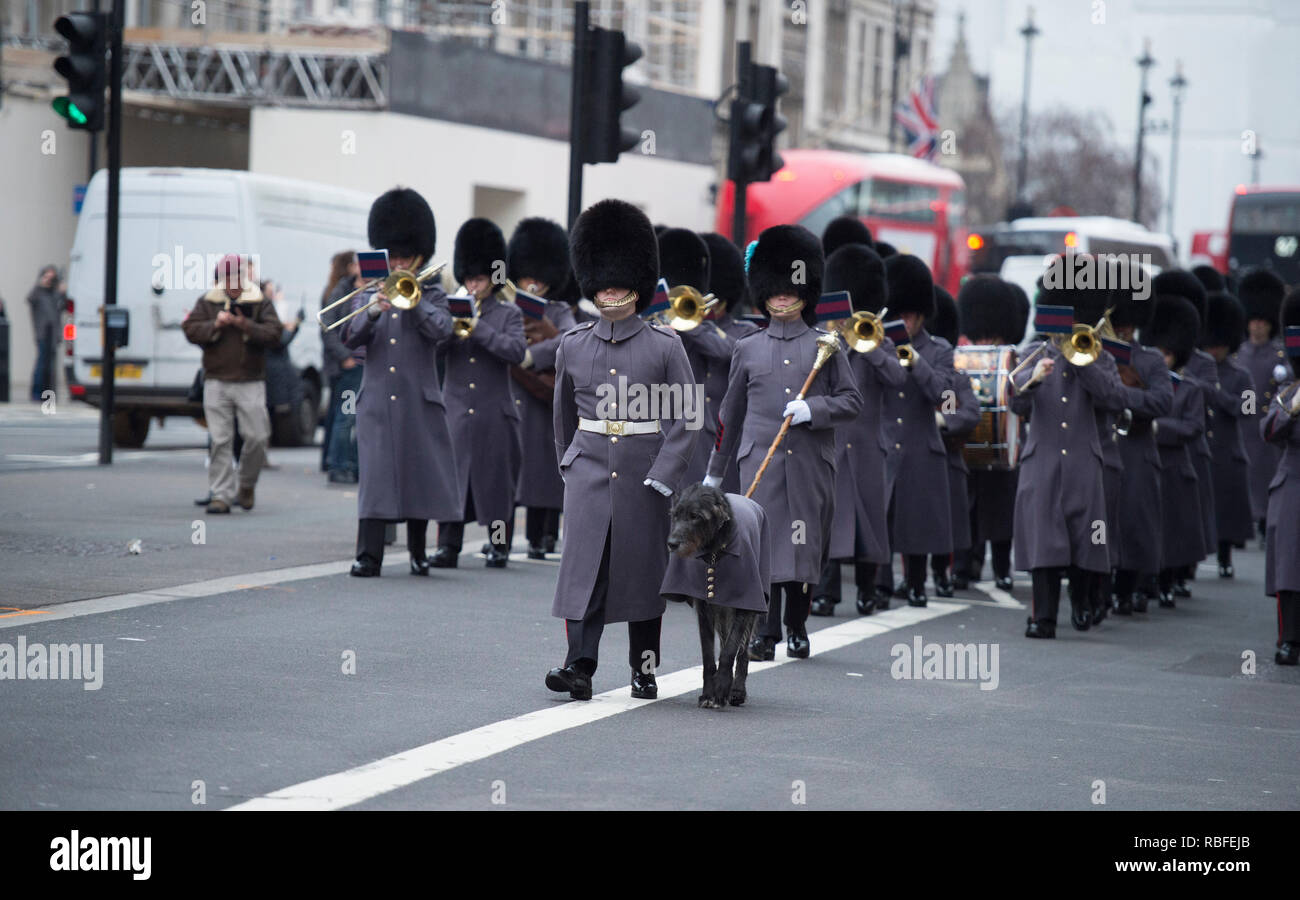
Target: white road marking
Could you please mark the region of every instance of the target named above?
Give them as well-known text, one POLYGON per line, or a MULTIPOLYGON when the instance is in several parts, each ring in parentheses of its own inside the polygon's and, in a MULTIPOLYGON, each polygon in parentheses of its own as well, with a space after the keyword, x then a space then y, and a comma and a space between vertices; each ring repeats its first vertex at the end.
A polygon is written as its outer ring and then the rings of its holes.
MULTIPOLYGON (((297 784, 230 807, 234 810, 337 810, 394 791, 466 764, 476 762, 527 743, 673 697, 701 690, 702 666, 697 666, 658 677, 658 700, 632 700, 627 685, 598 695, 588 702, 566 702, 448 737, 348 770, 297 784)), ((836 651, 854 643, 963 609, 961 604, 933 601, 925 608, 903 607, 867 617, 860 617, 811 633, 812 656, 836 651)), ((749 663, 751 675, 794 661, 781 655, 774 661, 749 663)))
POLYGON ((970 584, 972 588, 979 591, 989 597, 993 604, 999 607, 1022 610, 1026 608, 1024 604, 1018 601, 1008 592, 996 587, 996 583, 992 581, 983 581, 970 584))

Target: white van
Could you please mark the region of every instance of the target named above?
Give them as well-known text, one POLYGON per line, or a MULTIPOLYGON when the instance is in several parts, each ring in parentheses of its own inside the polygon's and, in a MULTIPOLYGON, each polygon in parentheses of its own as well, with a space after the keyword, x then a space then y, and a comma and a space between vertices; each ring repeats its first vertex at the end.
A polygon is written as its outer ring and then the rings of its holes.
MULTIPOLYGON (((302 311, 306 318, 289 348, 289 357, 302 378, 304 399, 300 409, 274 411, 273 436, 277 443, 298 445, 311 442, 320 414, 324 388, 320 332, 315 319, 332 255, 343 250, 367 248, 366 222, 373 195, 293 179, 229 170, 190 168, 124 168, 121 173, 118 290, 117 304, 130 309, 129 344, 116 353, 114 434, 120 446, 142 446, 152 419, 171 415, 202 416, 202 406, 186 399, 201 362, 201 349, 187 341, 180 325, 199 297, 211 287, 216 260, 230 252, 249 256, 257 262, 255 277, 282 285, 285 303, 277 311, 286 322, 302 311)), ((75 344, 67 378, 73 397, 99 406, 102 351, 99 314, 103 301, 107 176, 101 169, 88 186, 70 259, 67 294, 74 300, 75 344)))

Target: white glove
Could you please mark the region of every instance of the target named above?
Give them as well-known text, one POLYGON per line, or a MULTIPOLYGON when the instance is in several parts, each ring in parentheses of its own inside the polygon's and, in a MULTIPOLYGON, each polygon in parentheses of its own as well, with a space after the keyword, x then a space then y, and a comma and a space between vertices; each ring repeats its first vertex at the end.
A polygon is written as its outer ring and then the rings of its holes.
POLYGON ((654 479, 646 478, 643 483, 644 484, 653 488, 665 497, 670 496, 674 492, 668 486, 654 479))
POLYGON ((710 475, 706 475, 702 482, 703 485, 707 487, 717 488, 721 486, 722 482, 722 478, 710 475))
POLYGON ((811 411, 807 402, 801 399, 797 399, 788 402, 783 413, 784 417, 793 417, 791 425, 795 425, 810 422, 811 418, 811 411))
POLYGON ((936 425, 940 430, 944 430, 946 427, 946 420, 943 414, 935 410, 935 419, 936 425))

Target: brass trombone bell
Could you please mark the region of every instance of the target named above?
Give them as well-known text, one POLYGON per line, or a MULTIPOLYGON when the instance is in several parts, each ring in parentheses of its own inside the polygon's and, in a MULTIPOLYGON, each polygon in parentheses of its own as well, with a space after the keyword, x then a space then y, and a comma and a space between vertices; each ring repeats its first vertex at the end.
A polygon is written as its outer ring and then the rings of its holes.
POLYGON ((839 331, 851 350, 861 353, 868 353, 880 346, 885 336, 882 320, 877 314, 867 311, 855 311, 851 317, 840 323, 839 331))
POLYGON ((718 298, 711 294, 703 295, 694 287, 687 285, 680 285, 671 289, 668 294, 670 308, 662 314, 670 327, 679 332, 689 331, 697 327, 704 319, 709 310, 718 303, 718 298))
POLYGON ((914 350, 910 344, 899 344, 896 348, 901 367, 908 368, 913 366, 916 354, 914 350))
POLYGON ((365 305, 351 312, 325 327, 326 331, 333 330, 379 302, 379 294, 396 308, 406 310, 414 308, 420 301, 422 294, 422 284, 433 278, 446 266, 445 262, 431 265, 417 272, 404 269, 393 270, 385 279, 375 279, 323 308, 317 314, 318 323, 323 325, 325 313, 334 308, 350 302, 354 297, 378 286, 377 296, 365 305))
POLYGON ((1060 350, 1064 358, 1070 363, 1078 367, 1090 365, 1098 359, 1102 348, 1101 340, 1097 334, 1097 328, 1083 324, 1074 324, 1072 334, 1064 340, 1060 350))

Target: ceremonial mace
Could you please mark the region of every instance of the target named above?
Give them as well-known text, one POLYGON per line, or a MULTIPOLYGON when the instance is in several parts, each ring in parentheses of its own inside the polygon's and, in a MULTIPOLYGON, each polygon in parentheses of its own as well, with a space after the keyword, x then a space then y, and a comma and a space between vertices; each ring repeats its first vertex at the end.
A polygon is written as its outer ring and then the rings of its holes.
MULTIPOLYGON (((798 400, 803 400, 810 389, 820 369, 839 350, 840 340, 838 334, 831 333, 820 336, 817 340, 817 354, 812 368, 796 398, 798 400)), ((751 484, 745 494, 747 498, 752 496, 757 488, 766 469, 790 428, 793 416, 786 416, 780 429, 770 447, 751 484)))

